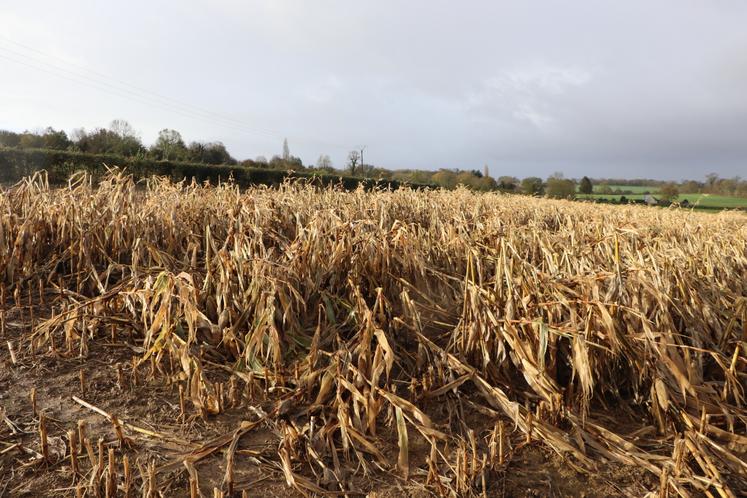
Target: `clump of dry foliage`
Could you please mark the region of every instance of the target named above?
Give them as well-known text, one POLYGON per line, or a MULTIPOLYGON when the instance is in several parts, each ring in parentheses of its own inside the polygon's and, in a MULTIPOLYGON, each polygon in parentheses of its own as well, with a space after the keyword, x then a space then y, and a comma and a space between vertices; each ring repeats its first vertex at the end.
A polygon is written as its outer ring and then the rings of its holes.
MULTIPOLYGON (((38 293, 51 305, 14 346, 16 355, 85 355, 89 344, 115 334, 139 352, 139 360, 182 387, 185 416, 218 417, 228 404, 243 403, 246 419, 224 437, 191 443, 190 449, 166 456, 126 485, 129 493, 156 496, 160 475, 185 471, 196 494, 201 460, 221 456, 226 462, 221 493, 233 494, 232 469, 242 437, 260 426, 271 427, 277 437, 277 452, 254 459, 257 465, 273 465, 300 494, 356 494, 356 475, 390 475, 442 496, 481 496, 512 448, 507 434, 518 430, 527 441, 540 441, 580 472, 592 472, 601 461, 637 466, 654 476, 657 495, 737 497, 747 494, 747 410, 744 405, 747 368, 747 217, 735 213, 709 214, 640 207, 614 207, 465 191, 344 191, 289 182, 276 189, 200 185, 155 179, 138 186, 125 174, 115 171, 97 186, 77 175, 66 188, 49 188, 39 176, 0 193, 0 277, 5 311, 38 293), (228 388, 209 380, 213 370, 229 376, 228 388)), ((91 471, 80 462, 85 491, 124 488, 102 472, 107 463, 91 457, 91 471)), ((100 410, 123 438, 164 436, 100 410)), ((65 449, 82 453, 86 440, 65 449)))

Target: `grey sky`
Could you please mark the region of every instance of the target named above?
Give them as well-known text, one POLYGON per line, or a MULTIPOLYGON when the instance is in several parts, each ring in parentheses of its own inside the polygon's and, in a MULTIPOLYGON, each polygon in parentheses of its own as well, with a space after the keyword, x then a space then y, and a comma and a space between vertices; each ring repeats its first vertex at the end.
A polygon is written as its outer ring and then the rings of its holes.
POLYGON ((348 149, 367 144, 366 162, 390 168, 489 167, 493 175, 544 176, 559 170, 570 176, 701 178, 712 170, 724 176, 747 175, 747 2, 741 0, 505 1, 251 1, 36 1, 0 0, 0 128, 20 130, 50 125, 63 129, 104 126, 114 118, 127 119, 149 143, 164 126, 180 130, 187 140, 222 140, 237 159, 280 153, 283 136, 288 138, 292 153, 313 164, 320 153, 328 153, 337 167, 342 166, 348 149), (190 107, 141 93, 140 89, 178 100, 190 107), (205 116, 197 108, 216 113, 205 116))

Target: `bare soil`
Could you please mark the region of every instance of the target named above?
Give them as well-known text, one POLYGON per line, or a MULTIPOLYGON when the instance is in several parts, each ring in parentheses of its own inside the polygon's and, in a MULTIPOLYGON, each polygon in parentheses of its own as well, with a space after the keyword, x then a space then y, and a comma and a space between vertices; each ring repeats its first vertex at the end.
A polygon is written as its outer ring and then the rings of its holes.
MULTIPOLYGON (((94 450, 94 464, 100 437, 106 450, 114 448, 118 487, 117 496, 125 496, 123 457, 129 458, 132 478, 129 496, 141 496, 149 478, 148 463, 158 469, 212 439, 231 434, 244 420, 256 420, 259 413, 271 411, 275 401, 270 393, 240 391, 240 401, 220 414, 203 418, 180 410, 179 380, 170 371, 152 370, 148 362, 133 370, 133 359, 141 358, 141 349, 126 336, 100 337, 88 344, 87 354, 62 351, 59 344, 55 350, 32 354, 23 338, 28 332, 28 318, 20 308, 5 306, 5 327, 0 346, 0 497, 52 497, 92 495, 88 485, 95 470, 84 448, 79 448, 79 475, 73 475, 66 431, 76 431, 80 421, 84 421, 86 434, 94 450), (41 450, 39 430, 40 414, 45 417, 51 456, 45 461, 39 457, 41 450), (104 415, 73 400, 73 396, 118 419, 124 427, 125 443, 120 442, 112 423, 104 415), (36 414, 32 405, 32 389, 36 394, 36 414), (8 344, 14 350, 14 364, 8 344)), ((528 442, 518 431, 509 435, 511 446, 504 465, 485 475, 481 486, 473 492, 477 496, 522 497, 551 497, 642 496, 658 486, 649 474, 639 468, 599 461, 599 471, 593 474, 582 472, 537 441, 528 442)), ((303 496, 287 485, 281 468, 271 466, 269 457, 277 453, 280 437, 270 425, 261 425, 241 437, 236 454, 234 496, 303 496)), ((397 479, 392 472, 378 472, 354 480, 351 487, 370 497, 433 496, 419 481, 425 474, 429 445, 419 434, 411 434, 411 461, 421 466, 411 469, 412 480, 397 479)), ((212 498, 215 489, 221 489, 226 467, 224 446, 195 465, 199 481, 198 495, 212 498)), ((157 473, 153 488, 162 496, 190 496, 188 470, 180 466, 157 473)), ((462 404, 463 421, 443 420, 444 407, 435 404, 426 411, 442 423, 465 424, 478 435, 489 433, 498 420, 462 404)), ((217 367, 208 373, 214 382, 226 382, 227 374, 217 367)), ((396 444, 381 451, 396 462, 396 444)), ((35 307, 36 318, 45 311, 35 307)), ((510 421, 503 421, 511 432, 510 421)), ((312 474, 308 478, 321 484, 312 474)))

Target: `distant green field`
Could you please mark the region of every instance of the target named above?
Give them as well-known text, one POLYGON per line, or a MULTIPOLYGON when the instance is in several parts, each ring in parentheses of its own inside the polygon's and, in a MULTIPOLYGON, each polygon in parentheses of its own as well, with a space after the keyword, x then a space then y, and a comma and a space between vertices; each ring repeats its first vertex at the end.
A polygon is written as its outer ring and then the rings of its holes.
MULTIPOLYGON (((619 189, 622 191, 628 191, 632 192, 636 194, 647 192, 653 193, 657 191, 657 187, 653 186, 637 186, 615 185, 607 185, 610 189, 614 190, 619 189)), ((598 193, 605 185, 594 184, 593 187, 593 192, 598 193)))
MULTIPOLYGON (((611 194, 605 194, 595 193, 593 194, 577 194, 577 198, 582 199, 613 199, 619 201, 621 195, 611 194)), ((633 194, 624 196, 629 200, 636 199, 642 199, 646 196, 643 194, 633 194)))
MULTIPOLYGON (((680 201, 687 200, 692 206, 713 209, 719 208, 722 209, 747 208, 747 198, 734 197, 728 196, 705 194, 680 194, 677 200, 680 201)), ((616 195, 594 194, 586 195, 580 194, 578 198, 602 198, 620 200, 621 195, 616 195)), ((642 199, 646 196, 643 194, 631 194, 624 196, 629 200, 642 199)))
POLYGON ((747 198, 734 197, 728 196, 705 194, 680 194, 678 198, 680 202, 687 199, 691 205, 695 205, 708 207, 731 208, 747 208, 747 198))

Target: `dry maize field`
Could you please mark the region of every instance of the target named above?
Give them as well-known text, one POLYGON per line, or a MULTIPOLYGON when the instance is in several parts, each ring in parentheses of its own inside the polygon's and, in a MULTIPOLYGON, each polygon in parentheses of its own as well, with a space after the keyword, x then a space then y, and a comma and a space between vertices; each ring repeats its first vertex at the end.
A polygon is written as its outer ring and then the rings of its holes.
POLYGON ((0 496, 166 497, 303 496, 570 496, 735 497, 747 495, 747 216, 734 213, 709 214, 634 206, 607 206, 466 191, 354 191, 289 182, 277 188, 199 185, 156 178, 138 184, 118 169, 97 183, 79 174, 65 187, 50 187, 41 174, 0 192, 0 496))

